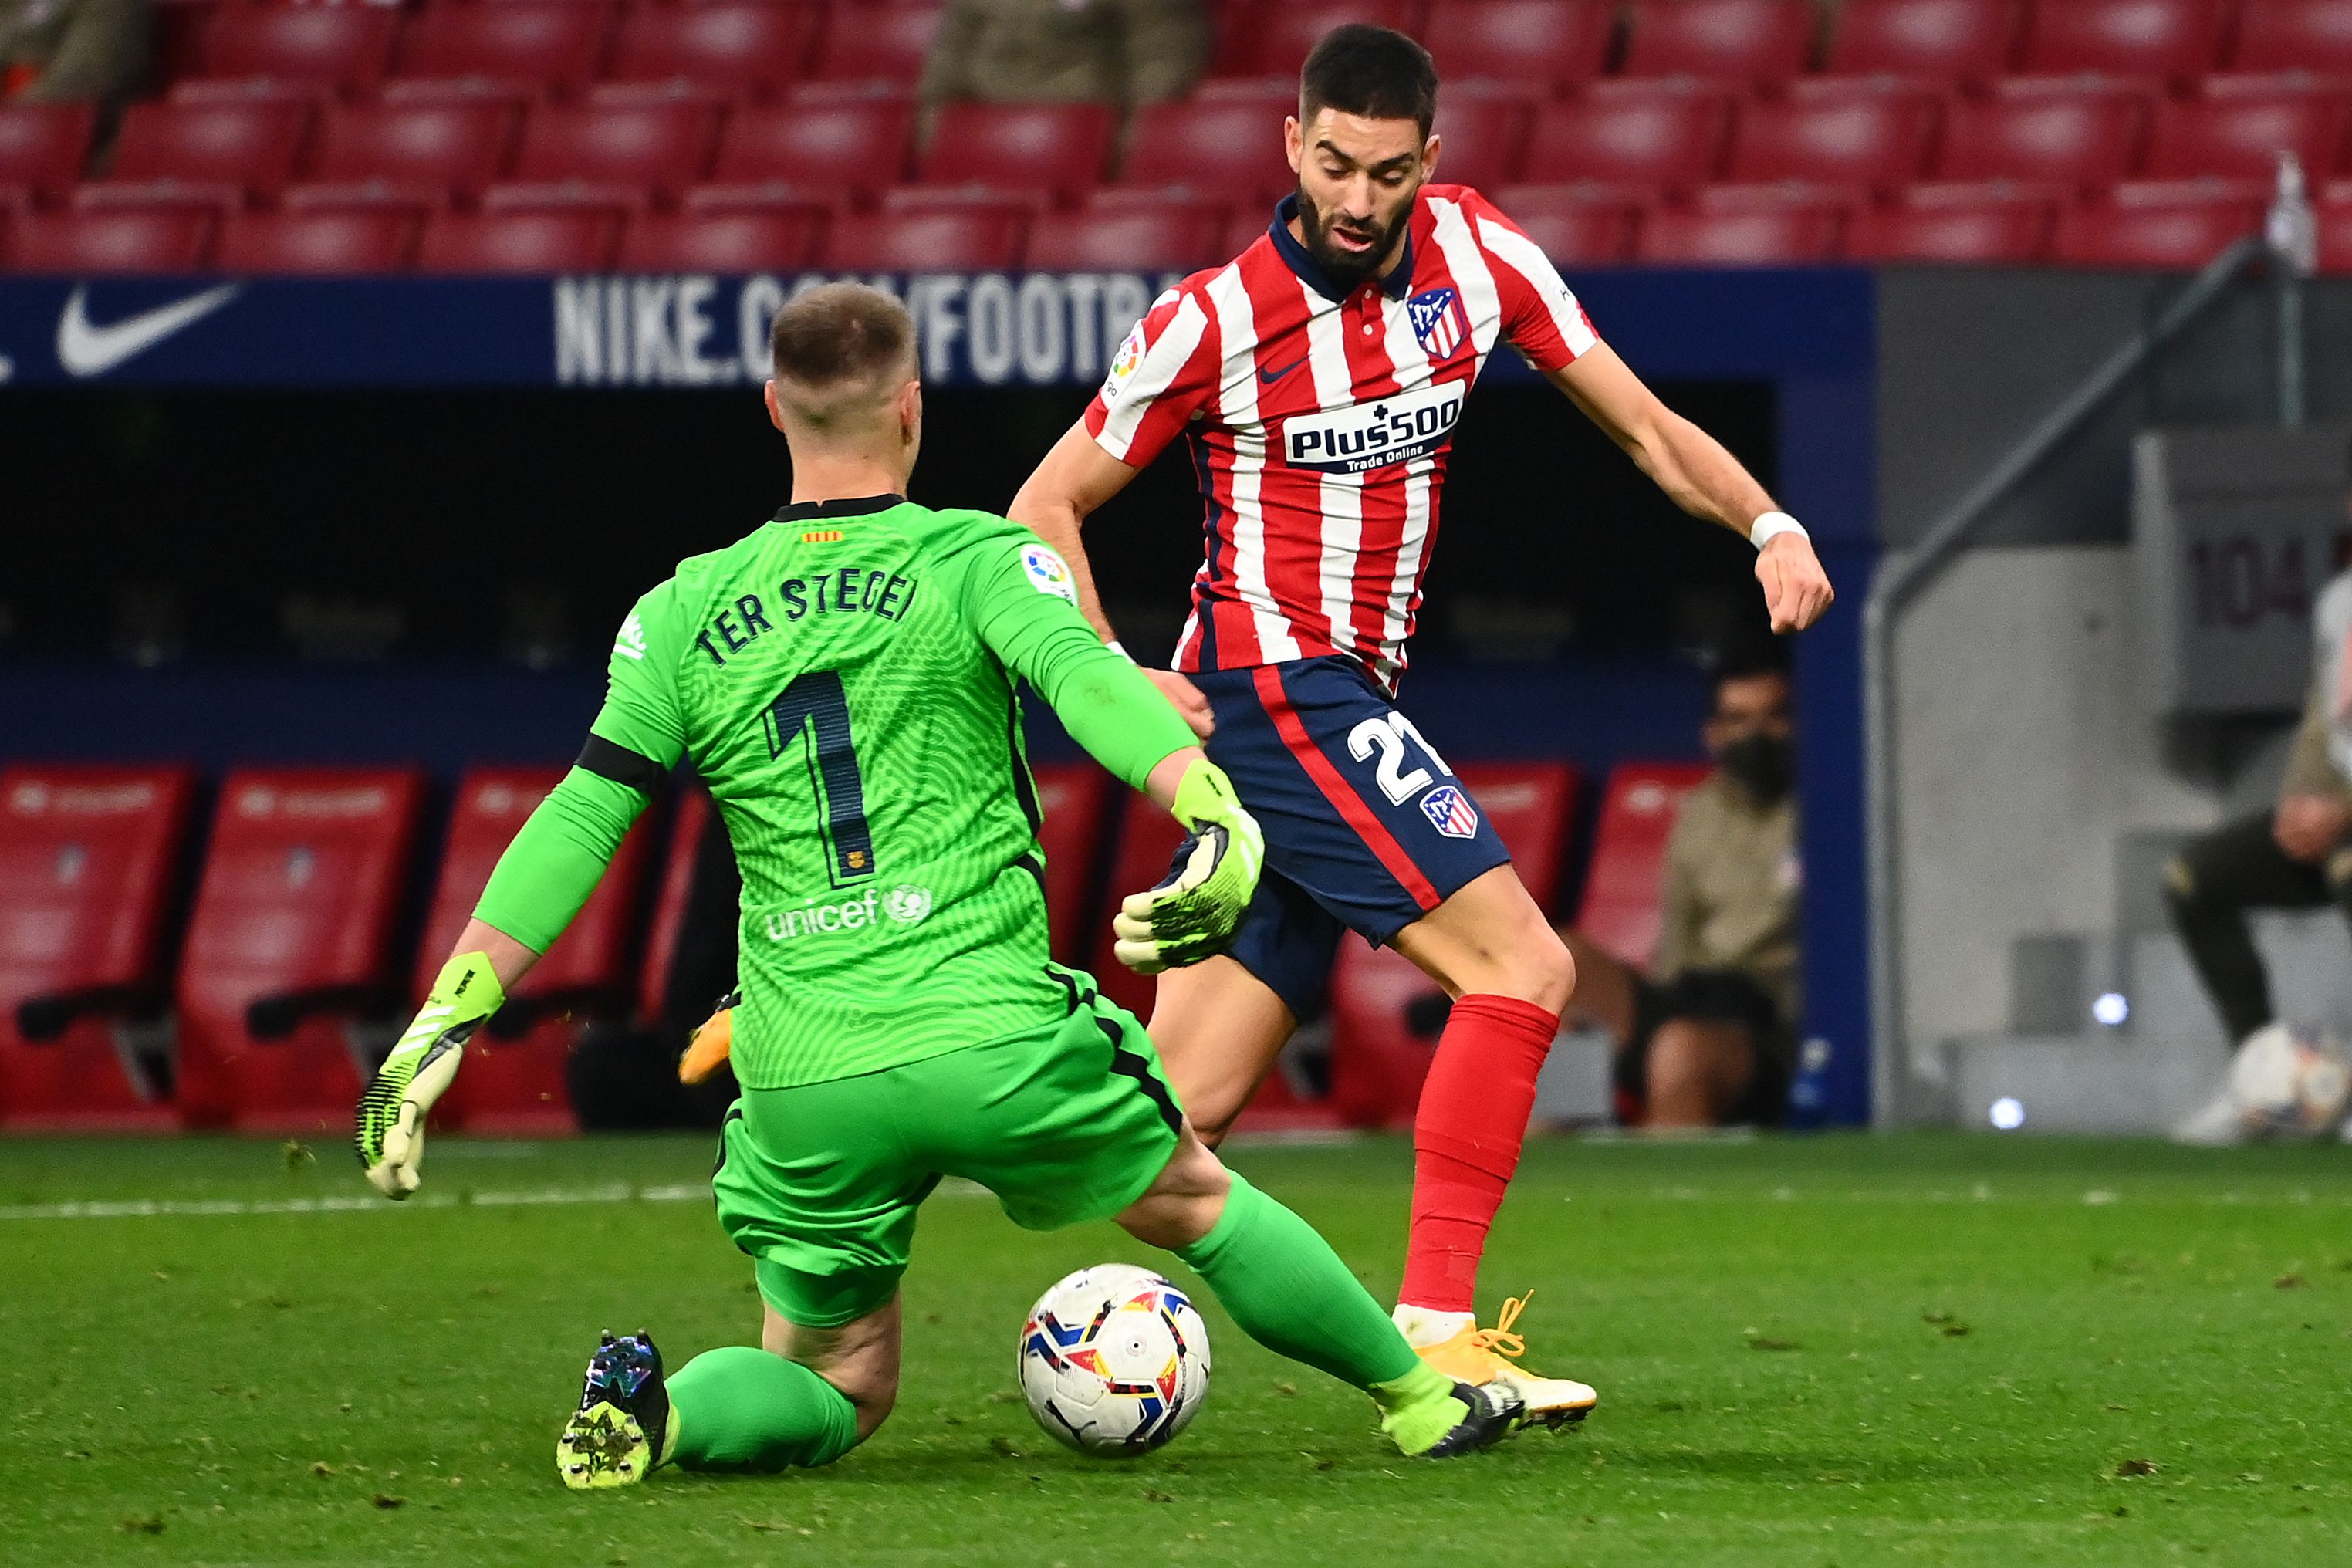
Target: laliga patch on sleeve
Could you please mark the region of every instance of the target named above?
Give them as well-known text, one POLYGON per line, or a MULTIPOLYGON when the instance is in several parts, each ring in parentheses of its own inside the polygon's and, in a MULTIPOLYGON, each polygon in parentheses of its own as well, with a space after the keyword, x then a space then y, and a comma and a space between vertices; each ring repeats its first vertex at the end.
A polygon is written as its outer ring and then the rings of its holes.
POLYGON ((633 610, 625 620, 617 635, 614 651, 618 655, 643 661, 646 649, 646 637, 640 616, 633 610))
POLYGON ((1033 586, 1040 593, 1061 598, 1075 605, 1078 603, 1074 576, 1066 563, 1057 552, 1041 542, 1024 546, 1021 554, 1023 568, 1033 586))
POLYGON ((1125 339, 1113 359, 1108 374, 1100 391, 1105 402, 1112 401, 1139 364, 1146 348, 1143 321, 1139 321, 1125 339))

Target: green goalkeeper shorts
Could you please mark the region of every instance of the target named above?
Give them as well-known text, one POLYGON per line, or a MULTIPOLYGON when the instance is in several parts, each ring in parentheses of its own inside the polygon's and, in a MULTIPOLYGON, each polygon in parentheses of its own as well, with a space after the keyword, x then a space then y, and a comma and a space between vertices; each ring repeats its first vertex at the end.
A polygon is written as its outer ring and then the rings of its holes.
POLYGON ((808 1085, 742 1091, 725 1121, 713 1184, 720 1224, 752 1259, 762 1299, 790 1323, 814 1328, 838 1327, 888 1303, 908 1262, 918 1208, 944 1175, 966 1178, 992 1191, 1016 1225, 1041 1231, 1113 1215, 1138 1200, 1162 1171, 1175 1148, 1182 1115, 1143 1026, 1087 986, 1074 997, 1073 1011, 1031 1030, 890 1068, 808 1085))

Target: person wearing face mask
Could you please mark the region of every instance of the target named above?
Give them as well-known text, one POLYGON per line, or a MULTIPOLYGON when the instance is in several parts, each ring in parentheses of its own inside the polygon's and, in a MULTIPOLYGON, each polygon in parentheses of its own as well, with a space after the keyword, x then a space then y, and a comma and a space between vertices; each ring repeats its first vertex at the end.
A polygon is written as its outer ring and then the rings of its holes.
POLYGON ((1685 796, 1667 845, 1659 943, 1647 975, 1571 931, 1564 932, 1580 979, 1570 1013, 1608 1034, 1613 1044, 1617 1088, 1643 1106, 1645 1125, 1662 1129, 1738 1123, 1770 1124, 1780 1120, 1792 1064, 1800 997, 1798 918, 1801 870, 1795 831, 1793 722, 1788 678, 1777 662, 1729 662, 1717 674, 1713 711, 1703 731, 1717 769, 1685 796))

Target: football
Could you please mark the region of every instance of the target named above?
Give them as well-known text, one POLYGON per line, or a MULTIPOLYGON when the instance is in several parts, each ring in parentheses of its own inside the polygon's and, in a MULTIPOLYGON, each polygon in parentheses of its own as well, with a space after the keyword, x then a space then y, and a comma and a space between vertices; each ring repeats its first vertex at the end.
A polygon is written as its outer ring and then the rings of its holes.
POLYGON ((2352 1093, 2352 1071, 2347 1071, 2345 1047, 2329 1032, 2307 1024, 2273 1023, 2250 1037, 2232 1060, 2229 1089, 2250 1131, 2255 1135, 2289 1139, 2318 1137, 2334 1128, 2352 1093))
POLYGON ((1211 1355, 1205 1323, 1187 1295, 1160 1275, 1132 1265, 1103 1264, 1073 1273, 1048 1289, 1028 1313, 1018 1348, 1018 1375, 1029 1409, 1042 1428, 1072 1448, 1096 1455, 1136 1455, 1160 1447, 1188 1426, 1208 1393, 1211 1355))

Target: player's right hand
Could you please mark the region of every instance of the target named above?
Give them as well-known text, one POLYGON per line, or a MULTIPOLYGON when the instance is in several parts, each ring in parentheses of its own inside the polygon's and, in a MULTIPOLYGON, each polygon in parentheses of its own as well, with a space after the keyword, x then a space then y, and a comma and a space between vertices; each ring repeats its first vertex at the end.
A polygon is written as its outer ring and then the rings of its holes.
POLYGON ((1240 803, 1225 773, 1203 758, 1193 763, 1178 784, 1173 813, 1192 832, 1174 871, 1153 889, 1129 896, 1114 919, 1116 957, 1131 970, 1147 974, 1201 963, 1229 946, 1255 894, 1264 859, 1264 837, 1257 822, 1240 803))
POLYGON ((1181 673, 1174 670, 1143 668, 1142 672, 1178 711, 1200 740, 1206 741, 1213 734, 1215 724, 1213 711, 1207 700, 1196 685, 1181 673))
POLYGON ((417 1189, 426 1116, 456 1075, 466 1041, 505 1001, 503 990, 486 953, 471 952, 454 956, 442 969, 425 1004, 363 1091, 355 1114, 354 1150, 369 1182, 388 1198, 403 1199, 417 1189))

